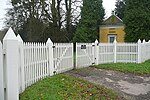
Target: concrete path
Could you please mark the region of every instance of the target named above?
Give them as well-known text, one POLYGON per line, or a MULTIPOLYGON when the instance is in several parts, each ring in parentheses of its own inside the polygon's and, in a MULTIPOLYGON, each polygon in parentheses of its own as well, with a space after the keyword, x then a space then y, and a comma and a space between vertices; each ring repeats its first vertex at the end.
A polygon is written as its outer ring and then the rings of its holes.
POLYGON ((114 71, 110 71, 106 70, 98 69, 90 67, 86 68, 76 70, 72 70, 65 73, 67 75, 69 75, 86 80, 87 80, 93 83, 103 85, 114 90, 120 94, 122 96, 129 100, 150 100, 150 76, 138 76, 131 74, 127 74, 119 72, 114 71))

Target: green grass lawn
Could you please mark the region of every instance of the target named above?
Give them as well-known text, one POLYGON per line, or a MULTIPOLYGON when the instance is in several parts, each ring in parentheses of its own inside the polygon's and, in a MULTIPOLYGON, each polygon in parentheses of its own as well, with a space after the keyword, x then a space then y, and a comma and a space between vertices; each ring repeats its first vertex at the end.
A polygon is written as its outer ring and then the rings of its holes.
POLYGON ((105 64, 95 65, 94 67, 102 69, 112 70, 119 71, 127 73, 131 73, 141 75, 150 75, 150 60, 146 61, 145 62, 140 64, 130 63, 117 63, 105 64))
POLYGON ((20 100, 116 100, 120 99, 120 98, 117 93, 116 93, 111 90, 99 85, 95 85, 89 82, 83 80, 68 76, 61 74, 50 77, 47 77, 47 78, 38 82, 30 87, 29 87, 21 94, 20 95, 20 100))

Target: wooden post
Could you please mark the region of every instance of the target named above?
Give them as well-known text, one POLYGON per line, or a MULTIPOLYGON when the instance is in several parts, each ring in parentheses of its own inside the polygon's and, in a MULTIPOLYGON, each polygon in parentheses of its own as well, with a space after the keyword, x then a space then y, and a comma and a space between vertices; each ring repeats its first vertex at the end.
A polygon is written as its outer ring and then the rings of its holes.
POLYGON ((49 56, 48 54, 49 62, 49 74, 50 76, 54 75, 54 69, 53 56, 53 43, 49 37, 46 44, 48 47, 48 52, 49 56))
POLYGON ((3 70, 4 72, 3 67, 3 53, 2 44, 0 40, 0 100, 4 100, 4 79, 3 70))
POLYGON ((74 63, 74 45, 75 44, 71 43, 72 55, 72 67, 75 68, 74 63))
POLYGON ((113 45, 114 43, 114 63, 118 62, 117 61, 117 42, 115 38, 113 45))
POLYGON ((20 90, 21 94, 25 89, 25 82, 24 69, 24 56, 23 45, 23 41, 20 35, 18 33, 17 37, 19 44, 19 64, 20 62, 19 67, 21 71, 21 75, 19 75, 21 78, 20 82, 21 80, 21 92, 20 90))
POLYGON ((77 67, 78 63, 77 65, 78 61, 78 54, 77 50, 78 52, 77 48, 78 49, 77 45, 78 46, 76 41, 75 45, 76 49, 74 50, 76 51, 75 58, 75 66, 76 70, 78 66, 77 67))
POLYGON ((142 62, 141 59, 142 55, 141 57, 141 40, 139 38, 138 43, 138 59, 137 63, 141 63, 142 62))
POLYGON ((97 43, 99 43, 97 39, 96 38, 95 45, 95 64, 98 65, 99 63, 99 44, 97 43))
POLYGON ((18 41, 16 36, 13 30, 11 29, 13 28, 9 28, 9 29, 5 36, 3 40, 4 45, 3 46, 4 49, 6 54, 6 100, 19 100, 19 91, 18 86, 19 88, 18 83, 18 41))

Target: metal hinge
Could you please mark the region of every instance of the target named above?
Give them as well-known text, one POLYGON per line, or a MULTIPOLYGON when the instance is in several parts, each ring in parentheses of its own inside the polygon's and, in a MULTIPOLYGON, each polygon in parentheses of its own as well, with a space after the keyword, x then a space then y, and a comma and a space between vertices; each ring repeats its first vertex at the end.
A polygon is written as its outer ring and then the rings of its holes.
POLYGON ((97 47, 99 44, 100 43, 97 43, 97 47))
POLYGON ((52 46, 52 48, 55 48, 55 46, 52 46))
POLYGON ((93 66, 95 63, 92 63, 93 66))

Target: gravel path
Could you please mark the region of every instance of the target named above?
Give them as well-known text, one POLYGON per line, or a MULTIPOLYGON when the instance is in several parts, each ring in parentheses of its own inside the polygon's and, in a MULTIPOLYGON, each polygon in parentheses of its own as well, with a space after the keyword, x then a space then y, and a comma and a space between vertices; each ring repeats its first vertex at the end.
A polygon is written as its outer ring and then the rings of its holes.
POLYGON ((97 69, 92 67, 87 67, 89 68, 84 68, 76 70, 72 70, 65 73, 67 75, 73 76, 79 78, 89 81, 93 83, 103 85, 116 91, 122 96, 129 100, 150 100, 150 76, 138 76, 131 74, 127 74, 115 71, 110 71, 101 69, 97 69))

